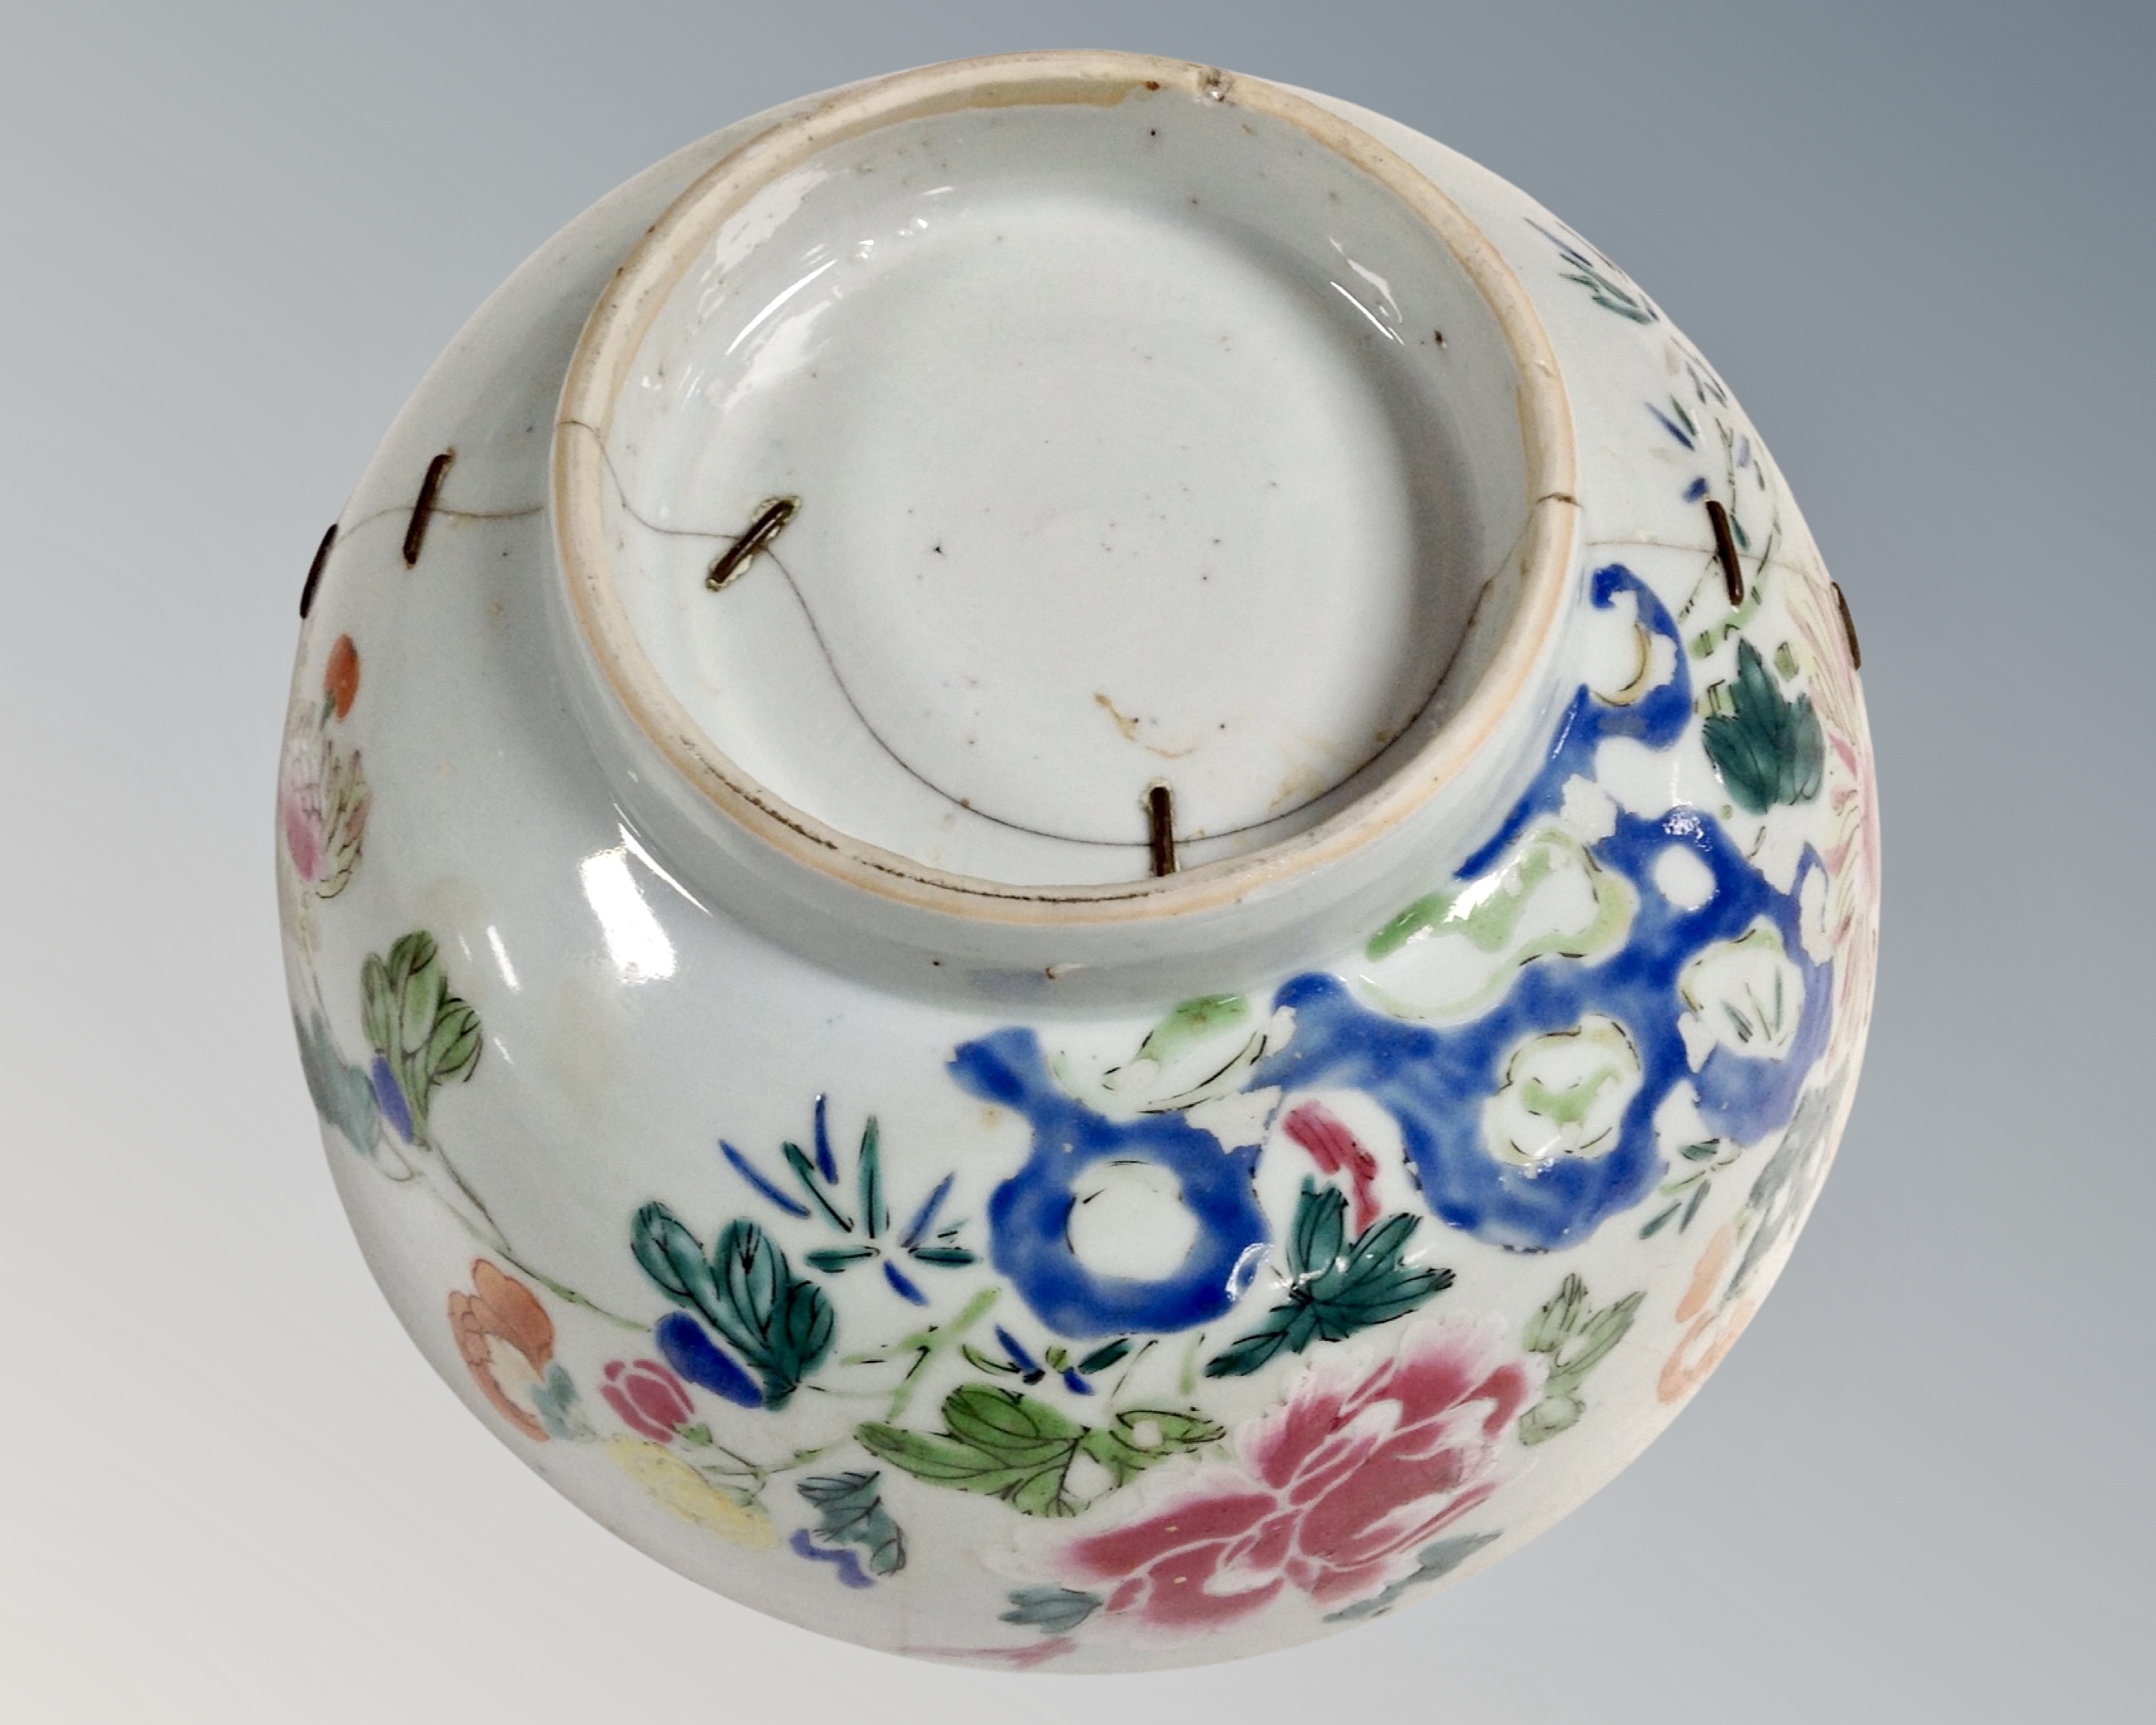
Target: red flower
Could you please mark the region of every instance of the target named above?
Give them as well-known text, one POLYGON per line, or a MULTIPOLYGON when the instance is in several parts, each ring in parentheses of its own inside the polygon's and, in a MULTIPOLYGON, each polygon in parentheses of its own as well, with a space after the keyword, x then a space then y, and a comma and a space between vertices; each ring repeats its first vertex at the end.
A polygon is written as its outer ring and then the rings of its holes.
POLYGON ((662 1444, 671 1442, 678 1429, 690 1420, 693 1409, 685 1385, 666 1366, 656 1361, 644 1358, 631 1363, 616 1360, 605 1366, 601 1394, 629 1426, 643 1436, 662 1444))
POLYGON ((542 1381, 552 1356, 554 1333, 551 1320, 531 1291, 482 1258, 472 1264, 473 1292, 453 1291, 448 1296, 448 1315, 460 1353, 477 1384, 495 1408, 526 1437, 543 1442, 547 1435, 529 1405, 512 1398, 511 1391, 526 1395, 542 1381))
POLYGON ((360 679, 360 660, 354 643, 349 634, 343 634, 333 644, 327 658, 323 680, 324 694, 332 704, 336 716, 341 720, 348 715, 358 691, 360 679))
POLYGON ((1381 1214, 1375 1186, 1379 1168, 1376 1158, 1342 1122, 1321 1102, 1313 1100, 1299 1104, 1282 1120, 1282 1128, 1290 1140, 1309 1153, 1322 1174, 1347 1172, 1351 1181, 1353 1209, 1351 1226, 1358 1235, 1366 1231, 1381 1214))
POLYGON ((1404 1335, 1399 1356, 1370 1370, 1366 1358, 1327 1362, 1309 1371, 1281 1408, 1237 1432, 1238 1466, 1203 1465, 1188 1477, 1188 1489, 1164 1508, 1070 1543, 1050 1559, 1060 1579, 1078 1587, 1111 1586, 1104 1609, 1166 1630, 1198 1630, 1241 1620, 1292 1588, 1330 1610, 1368 1597, 1414 1570, 1414 1555, 1442 1530, 1481 1504, 1501 1482, 1495 1448, 1539 1389, 1539 1373, 1487 1331, 1443 1321, 1419 1326, 1404 1335))

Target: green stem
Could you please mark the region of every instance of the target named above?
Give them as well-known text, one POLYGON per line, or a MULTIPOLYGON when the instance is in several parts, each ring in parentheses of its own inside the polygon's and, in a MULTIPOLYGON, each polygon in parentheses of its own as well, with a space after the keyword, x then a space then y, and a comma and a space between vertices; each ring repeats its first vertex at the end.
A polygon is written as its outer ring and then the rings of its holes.
MULTIPOLYGON (((643 1335, 650 1326, 613 1312, 533 1266, 511 1248, 482 1205, 480 1214, 485 1217, 490 1232, 482 1232, 471 1219, 444 1197, 431 1183, 424 1183, 427 1190, 475 1240, 558 1297, 624 1329, 643 1335)), ((444 1167, 451 1167, 446 1158, 441 1158, 444 1167)), ((459 1179, 459 1187, 470 1193, 459 1179)))

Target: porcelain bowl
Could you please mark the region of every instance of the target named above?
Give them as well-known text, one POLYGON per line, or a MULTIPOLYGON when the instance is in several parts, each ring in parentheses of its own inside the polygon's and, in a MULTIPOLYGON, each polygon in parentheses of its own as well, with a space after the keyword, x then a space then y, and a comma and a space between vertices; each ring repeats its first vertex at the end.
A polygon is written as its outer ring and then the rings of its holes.
POLYGON ((1877 811, 1851 620, 1766 449, 1715 371, 1620 268, 1525 195, 1425 137, 1343 103, 1177 61, 1059 53, 929 67, 787 105, 690 146, 580 216, 483 306, 401 414, 310 570, 277 802, 280 889, 295 1029, 334 1174, 370 1266, 424 1355, 512 1450, 579 1506, 667 1565, 759 1610, 875 1648, 1020 1668, 1125 1671, 1226 1659, 1308 1640, 1433 1593, 1532 1538, 1638 1455, 1726 1355, 1779 1273, 1825 1174, 1852 1097, 1871 996, 1879 884, 1877 811))

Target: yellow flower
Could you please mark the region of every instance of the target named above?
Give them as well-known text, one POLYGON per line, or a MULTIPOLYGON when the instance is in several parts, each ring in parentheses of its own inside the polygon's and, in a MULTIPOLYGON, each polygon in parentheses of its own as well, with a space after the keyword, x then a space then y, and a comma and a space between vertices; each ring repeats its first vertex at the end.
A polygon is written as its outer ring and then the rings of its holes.
POLYGON ((729 1493, 711 1483, 690 1465, 659 1445, 624 1434, 607 1440, 603 1446, 611 1459, 660 1503, 682 1518, 733 1543, 755 1550, 776 1545, 778 1535, 767 1515, 759 1507, 744 1505, 729 1493))

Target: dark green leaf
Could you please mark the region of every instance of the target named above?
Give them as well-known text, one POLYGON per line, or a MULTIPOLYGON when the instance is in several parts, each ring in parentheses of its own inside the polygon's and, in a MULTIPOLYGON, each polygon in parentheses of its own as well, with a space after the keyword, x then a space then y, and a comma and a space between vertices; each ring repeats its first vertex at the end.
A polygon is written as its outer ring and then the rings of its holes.
POLYGON ((1335 1188, 1319 1189, 1306 1179, 1291 1232, 1288 1252, 1292 1278, 1286 1298, 1270 1310, 1258 1325, 1206 1363, 1205 1375, 1216 1378, 1253 1373, 1283 1351, 1301 1352, 1315 1340, 1337 1341, 1398 1318, 1417 1308, 1452 1284, 1450 1269, 1410 1268, 1404 1254, 1419 1219, 1404 1212, 1383 1219, 1343 1249, 1345 1197, 1335 1188))
POLYGON ((700 1241, 665 1204, 654 1202, 641 1207, 632 1221, 632 1250, 635 1259, 648 1277, 677 1304, 693 1309, 715 1322, 719 1307, 718 1291, 700 1241))
POLYGON ((1300 1281, 1333 1269, 1345 1245, 1346 1195, 1330 1185, 1319 1189, 1312 1179, 1305 1178, 1289 1235, 1288 1259, 1291 1276, 1300 1281))
POLYGON ((1039 1629, 1047 1635, 1064 1635, 1075 1630, 1104 1604, 1100 1595, 1060 1587, 1034 1587, 1014 1591, 1009 1595, 1014 1609, 999 1615, 1004 1622, 1039 1629))
POLYGON ((877 1488, 879 1472, 850 1472, 839 1475, 812 1476, 798 1482, 798 1493, 820 1512, 817 1537, 829 1543, 858 1546, 868 1553, 868 1568, 878 1575, 889 1576, 905 1568, 906 1553, 902 1532, 884 1507, 877 1488))
POLYGON ((1650 1238, 1676 1216, 1682 1207, 1681 1204, 1673 1204, 1657 1214, 1641 1227, 1639 1236, 1643 1239, 1650 1238))
POLYGON ((804 1255, 807 1261, 814 1267, 826 1273, 840 1273, 854 1264, 878 1256, 876 1248, 864 1246, 812 1250, 804 1255))
POLYGON ((1265 1314, 1258 1328, 1243 1336, 1204 1365, 1204 1375, 1209 1378, 1249 1375, 1260 1369, 1281 1351, 1291 1347, 1290 1331, 1306 1310, 1301 1305, 1291 1303, 1274 1307, 1265 1314))
POLYGON ((807 1154, 796 1144, 790 1142, 782 1144, 782 1153, 803 1189, 831 1222, 843 1231, 851 1233, 854 1224, 852 1219, 841 1213, 832 1204, 807 1154))
POLYGON ((829 1352, 836 1322, 827 1296, 814 1284, 795 1276, 785 1257, 754 1222, 738 1219, 726 1226, 711 1250, 710 1267, 716 1296, 707 1315, 722 1337, 735 1346, 762 1379, 767 1407, 780 1409, 829 1352))
POLYGON ((1787 700, 1750 640, 1739 639, 1737 675, 1727 689, 1732 711, 1710 716, 1703 723, 1702 742, 1734 802, 1750 814, 1763 814, 1775 803, 1800 803, 1819 795, 1824 771, 1824 735, 1808 696, 1787 700))
POLYGON ((965 1248, 942 1246, 921 1246, 910 1249, 909 1254, 916 1261, 936 1266, 961 1267, 978 1262, 977 1254, 965 1248))
POLYGON ((870 1240, 878 1239, 889 1223, 881 1185, 879 1128, 875 1117, 870 1117, 864 1128, 858 1154, 857 1177, 862 1221, 870 1240))
POLYGON ((1119 1362, 1130 1353, 1132 1344, 1127 1338, 1120 1338, 1109 1343, 1086 1355, 1078 1362, 1076 1368, 1081 1375, 1090 1375, 1104 1370, 1119 1362))

